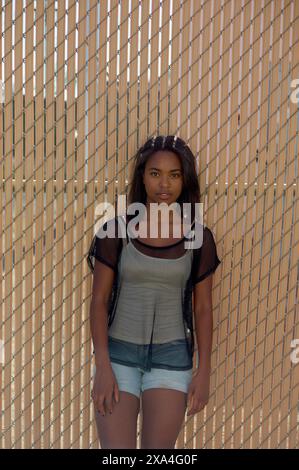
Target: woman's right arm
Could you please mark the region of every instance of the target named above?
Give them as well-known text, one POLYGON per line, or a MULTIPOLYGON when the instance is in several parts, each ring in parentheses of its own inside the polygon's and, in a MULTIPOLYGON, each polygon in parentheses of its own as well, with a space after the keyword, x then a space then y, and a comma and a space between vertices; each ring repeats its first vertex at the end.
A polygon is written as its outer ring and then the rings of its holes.
POLYGON ((115 274, 113 269, 102 263, 96 260, 95 263, 93 279, 92 296, 90 308, 90 323, 91 333, 95 354, 95 364, 97 368, 110 362, 108 347, 108 304, 112 289, 115 274))

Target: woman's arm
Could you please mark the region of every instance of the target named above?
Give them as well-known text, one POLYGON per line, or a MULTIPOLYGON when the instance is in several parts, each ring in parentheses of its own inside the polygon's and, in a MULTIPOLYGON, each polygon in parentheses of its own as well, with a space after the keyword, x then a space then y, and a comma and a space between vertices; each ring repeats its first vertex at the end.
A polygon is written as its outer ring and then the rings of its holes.
POLYGON ((195 284, 194 293, 194 310, 196 335, 199 359, 199 368, 200 372, 210 374, 211 366, 212 338, 213 333, 212 296, 212 289, 213 273, 201 281, 195 284))
POLYGON ((115 274, 113 269, 102 263, 96 260, 94 270, 93 281, 92 296, 90 308, 90 323, 91 333, 95 354, 95 365, 99 366, 110 361, 108 346, 108 303, 110 296, 115 274))

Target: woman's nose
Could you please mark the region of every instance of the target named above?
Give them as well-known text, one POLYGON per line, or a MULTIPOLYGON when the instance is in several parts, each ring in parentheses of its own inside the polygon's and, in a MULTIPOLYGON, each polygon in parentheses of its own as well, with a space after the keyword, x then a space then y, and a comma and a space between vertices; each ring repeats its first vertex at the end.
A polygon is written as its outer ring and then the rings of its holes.
POLYGON ((170 187, 168 178, 167 177, 165 178, 163 180, 163 177, 160 181, 160 188, 162 189, 166 189, 170 187))

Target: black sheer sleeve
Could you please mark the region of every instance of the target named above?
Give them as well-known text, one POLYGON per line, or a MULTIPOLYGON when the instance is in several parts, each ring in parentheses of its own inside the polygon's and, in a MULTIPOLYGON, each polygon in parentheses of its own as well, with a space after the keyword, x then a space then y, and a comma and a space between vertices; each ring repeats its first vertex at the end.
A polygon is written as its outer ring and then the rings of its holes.
POLYGON ((203 229, 203 240, 201 248, 199 250, 199 258, 198 265, 193 275, 193 284, 197 283, 203 280, 212 273, 214 273, 221 261, 218 257, 217 252, 216 246, 213 234, 209 228, 205 226, 203 229))
POLYGON ((86 259, 89 267, 93 274, 95 265, 95 261, 98 260, 112 269, 116 272, 117 270, 118 258, 122 243, 122 240, 119 235, 120 232, 119 225, 117 222, 117 217, 109 220, 102 224, 96 233, 93 237, 86 259))

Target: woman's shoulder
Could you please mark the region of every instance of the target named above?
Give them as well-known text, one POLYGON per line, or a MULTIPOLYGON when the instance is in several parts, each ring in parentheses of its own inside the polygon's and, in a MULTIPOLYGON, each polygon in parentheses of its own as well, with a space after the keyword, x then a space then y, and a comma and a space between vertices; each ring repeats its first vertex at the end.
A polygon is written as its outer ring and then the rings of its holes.
POLYGON ((203 238, 214 236, 213 232, 210 227, 203 222, 204 221, 200 221, 197 219, 195 219, 194 224, 194 230, 198 233, 202 232, 203 238))

